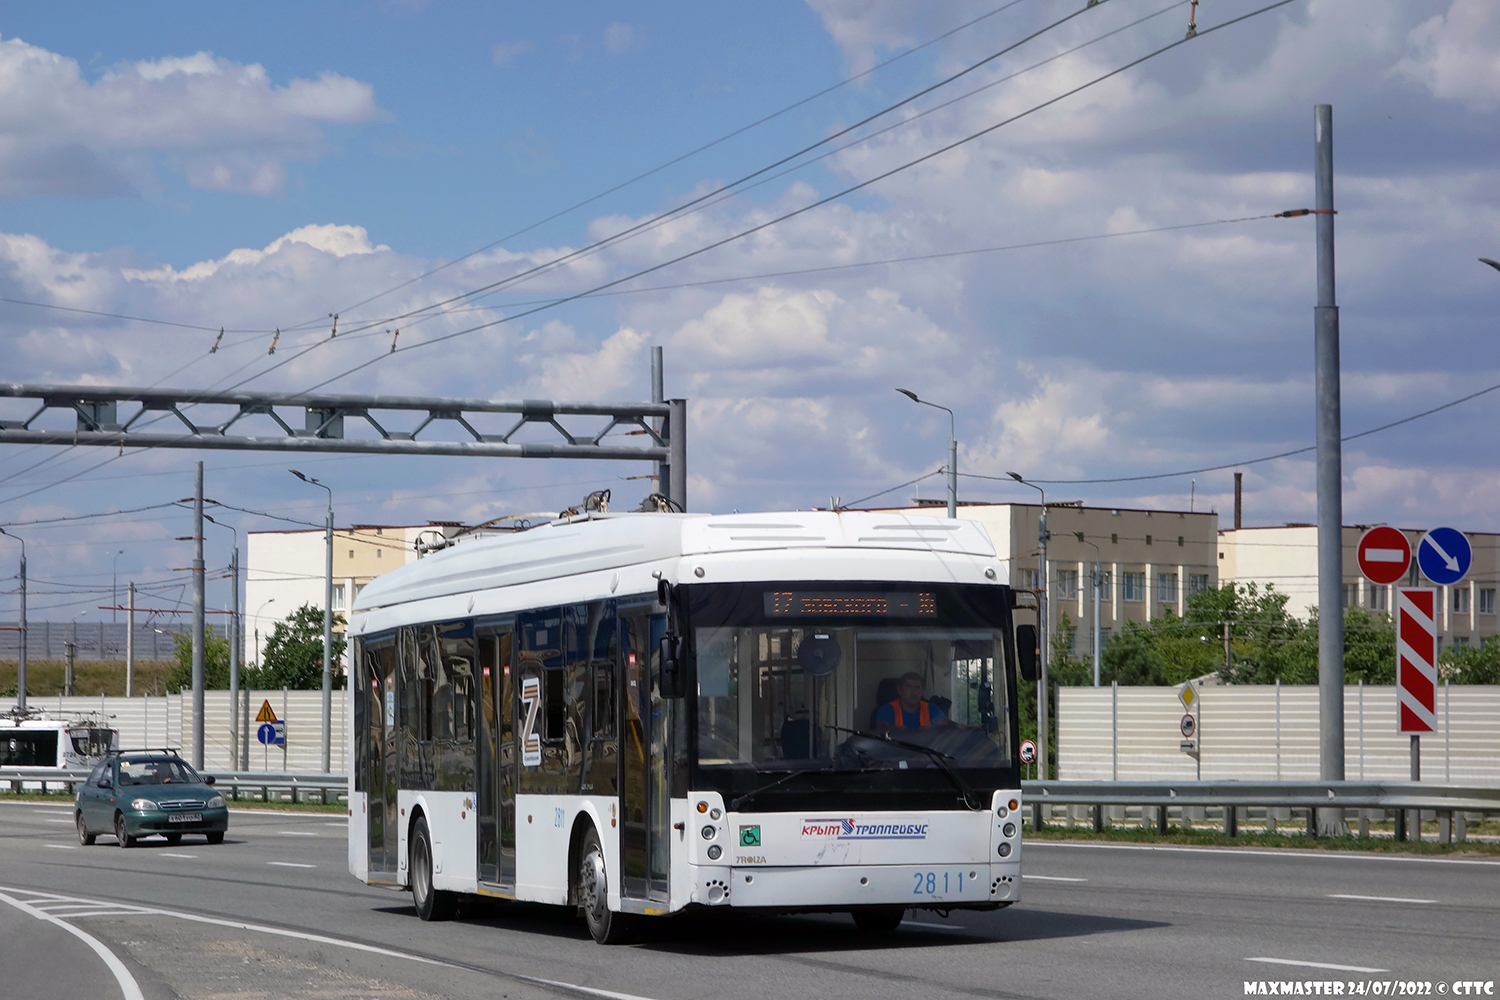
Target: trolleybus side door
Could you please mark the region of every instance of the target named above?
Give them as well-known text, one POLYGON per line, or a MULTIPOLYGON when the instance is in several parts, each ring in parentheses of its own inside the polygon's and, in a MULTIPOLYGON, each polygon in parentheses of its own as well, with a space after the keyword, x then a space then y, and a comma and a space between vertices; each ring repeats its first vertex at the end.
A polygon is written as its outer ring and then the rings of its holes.
POLYGON ((366 699, 365 727, 360 765, 362 783, 367 796, 368 878, 379 881, 395 881, 399 859, 399 822, 397 815, 395 652, 395 638, 389 636, 363 642, 362 696, 366 699))
POLYGON ((622 894, 628 898, 660 901, 668 899, 670 884, 670 788, 667 768, 670 701, 661 698, 658 646, 665 627, 665 615, 651 615, 647 609, 621 611, 623 665, 619 703, 622 894))
POLYGON ((479 880, 513 889, 516 875, 516 831, 515 827, 516 759, 514 744, 515 693, 512 684, 512 628, 507 624, 502 626, 483 626, 476 629, 481 671, 481 718, 477 784, 479 824, 478 851, 479 880))

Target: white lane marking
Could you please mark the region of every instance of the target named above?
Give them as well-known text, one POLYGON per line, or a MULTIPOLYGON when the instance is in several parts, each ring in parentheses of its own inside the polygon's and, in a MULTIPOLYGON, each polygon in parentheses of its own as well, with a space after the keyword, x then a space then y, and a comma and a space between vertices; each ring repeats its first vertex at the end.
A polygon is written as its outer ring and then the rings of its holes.
POLYGON ((1386 969, 1314 962, 1267 957, 1246 957, 1246 961, 1261 963, 1314 968, 1330 970, 1373 974, 1378 973, 1389 972, 1386 969))
POLYGON ((1030 874, 1022 874, 1023 879, 1031 879, 1048 881, 1067 882, 1085 882, 1089 880, 1085 878, 1073 877, 1050 876, 1030 874))
POLYGON ((35 813, 51 815, 72 815, 72 810, 50 809, 33 809, 32 811, 35 813))
POLYGON ((77 845, 46 844, 43 847, 50 849, 77 849, 77 845))
POLYGON ((1439 902, 1434 899, 1424 899, 1380 896, 1349 894, 1328 894, 1328 898, 1362 901, 1370 901, 1417 904, 1433 904, 1439 902))
POLYGON ((1226 847, 1194 847, 1170 845, 1142 845, 1097 843, 1074 841, 1050 841, 1026 840, 1026 848, 1052 847, 1195 853, 1218 855, 1226 854, 1301 859, 1361 860, 1487 866, 1500 866, 1500 860, 1482 860, 1400 855, 1376 853, 1346 853, 1321 850, 1292 848, 1273 850, 1226 847))
POLYGON ((328 826, 345 828, 347 829, 351 824, 347 821, 333 822, 326 822, 322 825, 328 826))
MULTIPOLYGON (((123 913, 167 916, 191 922, 302 940, 312 943, 341 947, 362 952, 409 960, 419 963, 468 971, 473 969, 436 959, 359 942, 281 928, 158 908, 137 907, 100 901, 76 900, 78 902, 92 902, 103 908, 119 906, 123 913)), ((505 975, 520 981, 570 990, 575 992, 617 1000, 653 1000, 643 996, 594 988, 565 982, 501 972, 505 975)), ((66 900, 71 898, 0 886, 0 898, 19 906, 27 906, 24 902, 11 900, 3 893, 14 892, 56 900, 66 900)), ((127 994, 126 1000, 144 1000, 138 990, 134 995, 127 994)))
POLYGON ((314 832, 288 831, 278 831, 279 835, 289 836, 312 837, 320 836, 314 832))
POLYGON ((569 983, 538 978, 518 975, 517 979, 528 982, 543 985, 562 988, 572 991, 607 998, 611 1000, 652 1000, 639 995, 587 987, 569 983))
POLYGON ((285 862, 280 862, 274 861, 272 862, 267 862, 268 865, 277 866, 299 868, 316 868, 317 866, 313 864, 308 864, 285 862))
POLYGON ((0 893, 0 900, 38 919, 61 928, 83 941, 101 958, 114 976, 121 989, 124 1000, 145 1000, 138 984, 123 963, 105 946, 97 939, 60 918, 51 915, 22 900, 0 893))
POLYGON ((161 852, 159 856, 166 857, 189 859, 193 859, 197 857, 196 855, 179 853, 161 852))
POLYGON ((73 825, 74 821, 70 819, 48 819, 43 822, 49 823, 69 825, 73 825))

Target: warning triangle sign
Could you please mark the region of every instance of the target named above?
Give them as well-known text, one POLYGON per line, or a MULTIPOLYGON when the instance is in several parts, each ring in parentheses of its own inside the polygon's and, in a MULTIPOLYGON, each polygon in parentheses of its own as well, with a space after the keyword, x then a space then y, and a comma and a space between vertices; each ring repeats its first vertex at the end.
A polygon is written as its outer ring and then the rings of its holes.
POLYGON ((272 723, 278 721, 269 701, 265 699, 256 717, 255 721, 259 723, 271 722, 272 723))

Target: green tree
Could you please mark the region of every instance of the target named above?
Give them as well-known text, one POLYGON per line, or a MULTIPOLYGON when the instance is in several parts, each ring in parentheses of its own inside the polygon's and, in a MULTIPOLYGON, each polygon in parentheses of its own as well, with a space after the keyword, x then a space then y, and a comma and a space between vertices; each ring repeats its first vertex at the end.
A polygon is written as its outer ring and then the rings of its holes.
POLYGON ((1478 647, 1449 647, 1440 655, 1439 671, 1444 678, 1460 684, 1500 684, 1500 642, 1491 640, 1478 647))
MULTIPOLYGON (((230 643, 226 637, 206 630, 204 653, 204 689, 209 690, 228 690, 230 677, 229 664, 230 643)), ((168 690, 187 691, 192 690, 192 637, 190 633, 178 633, 174 639, 174 652, 175 664, 168 675, 167 684, 168 690)))
MULTIPOLYGON (((258 672, 257 683, 265 688, 320 689, 322 685, 323 629, 323 610, 309 603, 301 606, 286 620, 276 623, 264 647, 262 663, 258 672)), ((344 637, 336 631, 333 638, 334 688, 344 687, 344 678, 338 671, 338 664, 346 645, 344 637)), ((343 616, 335 613, 333 620, 336 627, 344 623, 343 616)))

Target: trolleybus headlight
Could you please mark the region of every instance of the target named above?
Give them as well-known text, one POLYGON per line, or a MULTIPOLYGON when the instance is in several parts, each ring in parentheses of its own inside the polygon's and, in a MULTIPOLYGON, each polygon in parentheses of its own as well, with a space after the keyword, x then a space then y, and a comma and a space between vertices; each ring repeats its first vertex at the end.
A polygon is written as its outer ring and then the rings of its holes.
POLYGON ((155 810, 159 807, 156 802, 148 798, 140 798, 132 801, 131 805, 132 809, 143 811, 150 811, 155 810))
POLYGON ((1010 843, 1006 842, 1002 842, 999 846, 998 851, 999 856, 1003 858, 1007 857, 1010 855, 1012 848, 1010 843))
POLYGON ((1003 819, 1008 815, 1009 811, 1006 806, 1002 805, 997 809, 997 816, 1003 819))
POLYGON ((722 854, 722 848, 718 845, 711 845, 707 850, 707 854, 710 860, 718 860, 722 854))
POLYGON ((717 807, 711 810, 709 815, 711 819, 716 821, 720 819, 723 813, 717 807))
POLYGON ((1016 827, 1014 823, 1006 823, 1003 828, 1003 835, 1007 838, 1011 838, 1015 836, 1016 832, 1016 827))
POLYGON ((705 825, 701 831, 702 838, 706 840, 712 840, 716 835, 716 827, 709 825, 705 825))

